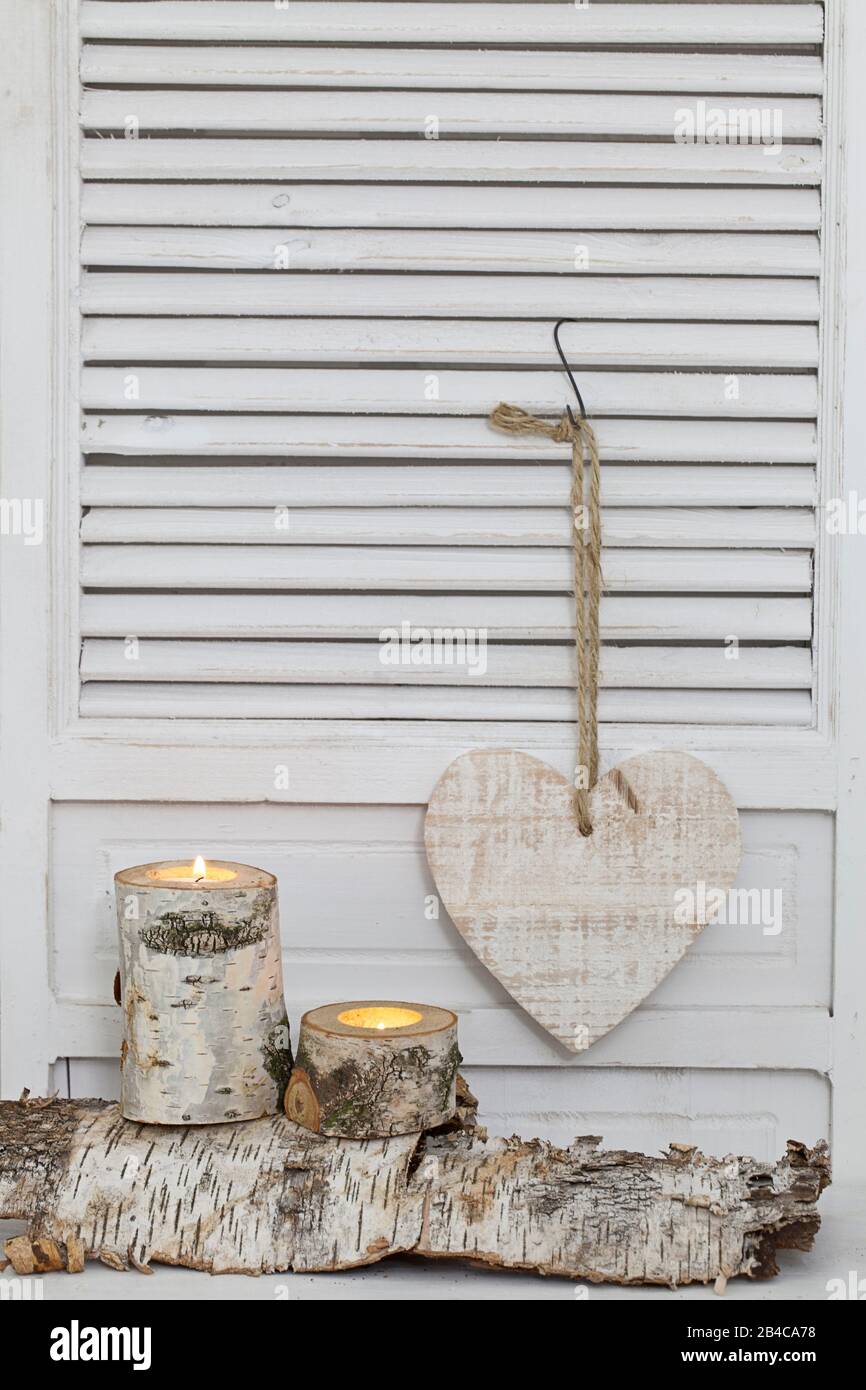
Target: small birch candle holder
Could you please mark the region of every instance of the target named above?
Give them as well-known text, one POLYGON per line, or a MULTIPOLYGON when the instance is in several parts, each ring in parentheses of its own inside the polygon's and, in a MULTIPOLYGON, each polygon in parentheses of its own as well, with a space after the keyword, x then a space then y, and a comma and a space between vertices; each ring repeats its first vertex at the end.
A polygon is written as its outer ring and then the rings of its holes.
POLYGON ((392 1001, 359 1001, 325 1005, 306 1013, 301 1021, 296 1062, 284 1100, 287 1118, 310 1130, 326 1136, 359 1139, 417 1132, 444 1124, 454 1116, 456 1108, 456 1081, 459 1058, 456 1014, 436 1006, 392 1001))
POLYGON ((115 875, 121 965, 120 982, 125 1029, 121 1055, 121 1110, 125 1119, 156 1124, 203 1124, 254 1119, 278 1112, 292 1067, 289 1031, 283 992, 276 878, 269 873, 245 864, 197 859, 192 865, 165 861, 124 869, 115 875))

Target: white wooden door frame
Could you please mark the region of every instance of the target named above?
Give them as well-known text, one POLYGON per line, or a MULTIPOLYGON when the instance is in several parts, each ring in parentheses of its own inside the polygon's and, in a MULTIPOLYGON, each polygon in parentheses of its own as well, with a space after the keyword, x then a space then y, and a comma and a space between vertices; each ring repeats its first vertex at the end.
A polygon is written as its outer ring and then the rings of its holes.
MULTIPOLYGON (((51 926, 47 909, 51 801, 268 801, 275 762, 291 764, 291 787, 281 801, 423 804, 438 773, 455 753, 479 743, 516 742, 566 771, 574 759, 570 733, 551 726, 468 726, 443 730, 420 724, 340 724, 317 728, 299 724, 188 722, 177 732, 157 722, 136 721, 133 734, 77 716, 77 329, 70 311, 77 284, 78 221, 75 166, 75 0, 0 0, 5 45, 1 54, 6 130, 2 155, 6 195, 0 208, 2 327, 2 497, 45 499, 49 518, 44 545, 28 546, 14 536, 0 542, 0 798, 3 893, 0 935, 0 1072, 4 1096, 23 1086, 44 1087, 59 1040, 75 1032, 51 989, 51 926)), ((691 747, 716 767, 743 808, 818 809, 838 812, 834 1078, 836 1090, 834 1141, 838 1171, 862 1172, 866 1109, 866 1036, 861 995, 866 987, 866 940, 860 926, 859 873, 866 792, 855 775, 866 757, 859 703, 866 647, 861 595, 866 589, 866 555, 855 537, 832 545, 823 536, 816 560, 816 727, 799 732, 610 727, 603 734, 606 765, 640 746, 691 747)), ((866 166, 857 142, 844 139, 866 121, 861 62, 866 55, 866 7, 851 0, 827 0, 829 167, 824 216, 824 294, 820 468, 822 500, 866 487, 859 379, 866 361, 866 331, 863 326, 866 225, 866 166), (852 392, 840 409, 844 362, 852 392)))
MULTIPOLYGON (((840 537, 838 580, 840 597, 835 671, 838 792, 836 808, 833 1028, 833 1136, 835 1177, 862 1181, 866 1172, 866 931, 864 927, 864 891, 866 884, 866 725, 863 708, 866 663, 866 534, 840 537)), ((853 492, 866 499, 866 430, 862 384, 866 366, 866 154, 861 133, 866 123, 866 92, 862 78, 866 56, 866 6, 853 0, 844 7, 831 0, 827 10, 834 23, 834 41, 841 61, 836 99, 843 110, 838 121, 832 108, 824 116, 834 134, 827 153, 841 166, 835 181, 835 211, 839 221, 840 256, 845 258, 845 272, 840 284, 841 311, 838 338, 831 348, 838 356, 836 408, 842 421, 840 498, 853 492)))

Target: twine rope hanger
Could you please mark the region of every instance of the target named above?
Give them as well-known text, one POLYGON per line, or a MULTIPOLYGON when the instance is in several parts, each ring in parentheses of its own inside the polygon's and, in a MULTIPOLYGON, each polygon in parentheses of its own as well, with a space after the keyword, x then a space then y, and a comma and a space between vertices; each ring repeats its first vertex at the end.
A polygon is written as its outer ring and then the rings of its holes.
POLYGON ((572 464, 571 497, 576 666, 577 670, 577 720, 578 766, 575 772, 573 799, 578 828, 583 837, 593 833, 588 798, 598 778, 598 733, 599 611, 602 588, 600 502, 600 464, 596 437, 586 415, 583 399, 559 341, 560 325, 580 321, 564 318, 557 321, 553 331, 555 345, 578 402, 580 417, 576 418, 568 404, 557 423, 552 423, 513 405, 500 402, 488 417, 492 428, 514 435, 543 435, 556 443, 570 443, 572 464), (588 490, 585 502, 584 460, 589 462, 588 490))

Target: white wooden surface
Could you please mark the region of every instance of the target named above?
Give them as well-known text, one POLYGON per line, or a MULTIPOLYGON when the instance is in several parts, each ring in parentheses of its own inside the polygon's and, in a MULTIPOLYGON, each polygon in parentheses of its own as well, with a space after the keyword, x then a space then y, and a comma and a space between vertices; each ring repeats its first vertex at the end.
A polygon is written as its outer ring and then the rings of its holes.
POLYGON ((439 898, 469 948, 522 1008, 567 1050, 581 1054, 624 1022, 675 971, 714 914, 706 901, 677 912, 679 891, 701 881, 725 896, 733 886, 742 857, 737 808, 721 780, 704 763, 678 750, 638 753, 598 779, 587 798, 586 831, 575 812, 574 780, 514 748, 471 751, 450 765, 432 791, 423 828, 427 858, 439 898))
MULTIPOLYGON (((50 500, 53 469, 67 462, 57 439, 64 403, 54 375, 56 330, 55 239, 52 218, 55 170, 44 157, 52 139, 53 104, 50 6, 34 5, 25 13, 10 0, 1 0, 0 25, 9 39, 2 47, 0 182, 7 192, 16 187, 19 195, 0 197, 0 394, 4 403, 0 418, 0 492, 4 499, 50 500)), ((41 1086, 48 1078, 51 1044, 38 1020, 52 1007, 46 950, 45 874, 49 858, 48 826, 50 709, 49 704, 49 572, 53 547, 48 533, 42 544, 24 545, 23 537, 5 533, 0 540, 0 848, 0 872, 5 886, 0 941, 0 1061, 4 1096, 14 1089, 24 1070, 36 1075, 41 1086)))
MULTIPOLYGON (((38 168, 54 122, 54 185, 31 177, 5 209, 16 251, 4 281, 31 330, 1 365, 7 402, 4 496, 30 496, 55 440, 52 596, 45 549, 0 546, 4 635, 17 654, 2 676, 5 862, 13 887, 4 916, 0 1051, 4 1094, 69 1074, 73 1093, 110 1092, 119 1026, 109 987, 116 964, 107 911, 113 867, 202 848, 266 865, 281 876, 289 1012, 363 989, 457 1005, 470 1073, 490 1124, 566 1138, 574 1128, 652 1149, 677 1134, 716 1149, 748 1147, 770 1157, 791 1133, 812 1140, 833 1125, 840 1169, 862 1172, 862 949, 857 938, 861 815, 842 812, 836 876, 833 813, 853 800, 845 764, 836 791, 833 550, 811 508, 857 482, 863 456, 852 417, 846 480, 836 475, 836 359, 839 95, 824 100, 820 5, 406 5, 225 3, 83 3, 82 264, 79 268, 77 154, 73 4, 14 7, 5 0, 9 82, 29 114, 13 126, 14 167, 38 168), (650 1002, 574 1067, 464 953, 446 919, 423 915, 430 885, 419 843, 423 804, 439 772, 456 753, 485 742, 518 744, 566 771, 573 762, 570 694, 556 679, 571 632, 565 548, 555 543, 567 500, 568 462, 536 442, 492 435, 482 416, 500 396, 556 410, 566 399, 545 326, 560 313, 582 319, 562 335, 596 414, 605 470, 606 560, 613 583, 601 619, 613 659, 640 662, 660 683, 606 688, 605 766, 640 747, 689 746, 719 771, 744 811, 744 886, 783 889, 784 929, 713 928, 650 1002), (514 641, 508 670, 533 668, 532 686, 357 684, 342 661, 402 621, 488 626, 492 644, 514 641), (698 98, 725 105, 782 105, 793 123, 783 147, 677 145, 663 137, 660 113, 698 98), (733 633, 746 660, 723 688, 668 685, 671 660, 708 662, 733 633), (119 642, 134 632, 159 679, 117 679, 119 642), (147 85, 139 140, 118 139, 124 85, 147 85), (268 508, 291 508, 296 530, 256 542, 268 508), (76 453, 79 346, 72 301, 82 306, 82 469, 76 453), (311 664, 291 683, 272 676, 306 642, 311 664), (811 563, 818 542, 814 669, 805 672, 812 621, 811 563), (424 48, 431 24, 454 26, 457 47, 424 48), (817 138, 818 100, 830 125, 827 186, 817 138), (56 651, 51 711, 44 710, 46 640, 56 651), (441 140, 424 140, 412 123, 439 111, 441 140), (55 295, 57 363, 48 377, 50 295, 55 295), (79 608, 78 488, 87 583, 79 608), (79 635, 87 639, 82 715, 78 717, 79 635), (289 269, 262 270, 276 246, 288 246, 289 269), (61 212, 52 248, 45 238, 52 196, 61 212), (422 398, 428 374, 439 376, 439 402, 422 398), (574 270, 575 246, 588 247, 589 267, 574 270), (289 767, 289 788, 274 788, 276 766, 289 767), (830 935, 835 878, 838 940, 830 935)), ((845 655, 857 690, 861 605, 848 601, 845 655)), ((833 83, 843 57, 838 0, 826 6, 833 83)), ((855 130, 862 85, 849 35, 855 130)), ((848 5, 849 30, 862 44, 860 7, 848 5)), ((365 1297, 360 1280, 334 1296, 365 1297)))

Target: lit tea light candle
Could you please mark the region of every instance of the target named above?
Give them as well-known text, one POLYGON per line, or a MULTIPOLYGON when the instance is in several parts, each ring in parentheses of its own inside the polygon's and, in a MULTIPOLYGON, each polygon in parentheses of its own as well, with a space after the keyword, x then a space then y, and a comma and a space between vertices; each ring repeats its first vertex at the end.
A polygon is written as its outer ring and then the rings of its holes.
POLYGON ((204 884, 231 882, 238 879, 238 867, 244 868, 219 861, 206 862, 201 855, 197 855, 191 865, 165 862, 147 868, 147 875, 151 882, 167 884, 204 884))
POLYGON ((121 961, 121 998, 124 1008, 124 1036, 121 1054, 121 1111, 128 1120, 159 1124, 202 1124, 257 1118, 279 1111, 291 1070, 289 1032, 283 993, 276 878, 266 871, 239 863, 205 860, 200 854, 190 862, 164 861, 121 870, 115 877, 121 961))
POLYGON ((418 1132, 447 1122, 455 1115, 457 1069, 460 1061, 455 1013, 437 1006, 377 1000, 326 1005, 306 1013, 301 1021, 297 1056, 285 1100, 287 1118, 311 1130, 333 1137, 366 1138, 418 1132))
POLYGON ((421 1021, 424 1015, 414 1009, 395 1006, 365 1006, 345 1010, 337 1015, 338 1022, 351 1028, 381 1031, 388 1029, 394 1030, 408 1027, 421 1021))

